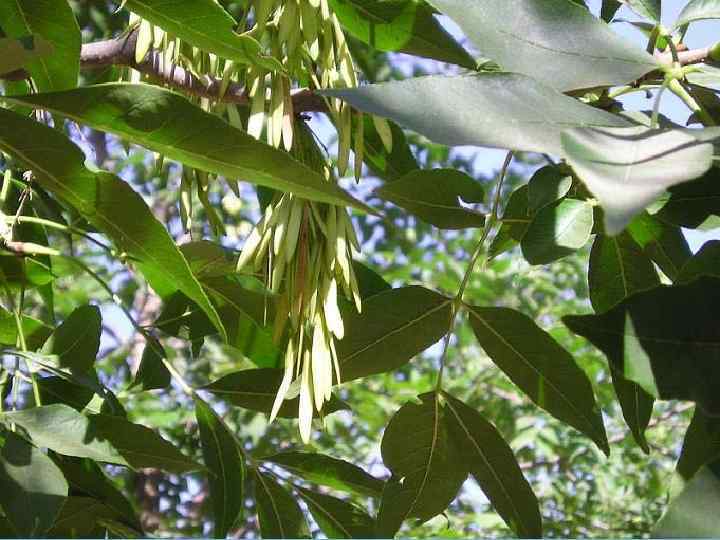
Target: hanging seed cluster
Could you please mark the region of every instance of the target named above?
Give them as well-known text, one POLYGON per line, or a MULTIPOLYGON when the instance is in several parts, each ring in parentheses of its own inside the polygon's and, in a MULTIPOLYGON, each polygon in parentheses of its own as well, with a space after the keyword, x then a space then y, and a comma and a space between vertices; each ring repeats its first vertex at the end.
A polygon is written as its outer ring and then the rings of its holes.
MULTIPOLYGON (((271 412, 272 422, 284 400, 299 395, 299 409, 300 431, 303 441, 309 441, 314 410, 321 414, 325 402, 330 399, 334 376, 336 383, 342 379, 334 340, 343 338, 345 329, 338 305, 339 293, 352 300, 357 310, 361 311, 361 302, 352 262, 354 253, 359 253, 360 247, 346 208, 308 201, 289 193, 278 193, 266 208, 262 217, 246 241, 238 261, 238 271, 264 272, 270 289, 280 295, 274 324, 276 337, 283 333, 288 322, 288 340, 284 362, 284 375, 271 412)), ((296 139, 295 153, 302 161, 323 173, 327 181, 335 181, 330 168, 322 159, 309 131, 299 122, 300 136, 296 139)))
MULTIPOLYGON (((323 405, 330 399, 333 383, 342 380, 334 342, 343 338, 345 330, 338 303, 342 296, 360 312, 361 302, 351 260, 360 248, 346 208, 308 201, 289 193, 276 193, 246 241, 238 261, 238 271, 264 275, 267 285, 279 297, 274 324, 274 339, 287 343, 284 361, 284 375, 271 412, 271 420, 275 418, 283 401, 299 395, 300 434, 305 443, 310 439, 312 419, 316 412, 322 415, 323 405)), ((282 147, 331 182, 336 182, 334 171, 320 151, 312 135, 303 122, 296 119, 292 98, 293 88, 326 89, 358 86, 355 69, 339 20, 331 11, 326 0, 251 0, 251 10, 243 17, 240 27, 261 44, 264 54, 283 69, 273 69, 272 62, 260 61, 251 65, 239 65, 188 45, 157 27, 133 15, 130 23, 138 27, 136 59, 142 61, 151 49, 159 51, 160 57, 154 60, 162 70, 178 65, 196 74, 207 74, 220 80, 221 96, 233 85, 244 85, 249 107, 240 109, 235 103, 193 98, 204 110, 224 116, 230 124, 277 148, 282 147)), ((359 180, 363 159, 363 117, 339 99, 326 98, 326 110, 338 133, 337 173, 342 177, 348 172, 350 150, 354 152, 354 176, 359 180)), ((187 230, 192 220, 193 185, 216 233, 222 230, 222 224, 207 200, 208 174, 187 168, 182 173, 180 203, 182 216, 187 230)), ((386 120, 373 117, 375 127, 388 151, 392 143, 391 132, 386 120)), ((139 80, 139 74, 130 74, 130 80, 139 80)))

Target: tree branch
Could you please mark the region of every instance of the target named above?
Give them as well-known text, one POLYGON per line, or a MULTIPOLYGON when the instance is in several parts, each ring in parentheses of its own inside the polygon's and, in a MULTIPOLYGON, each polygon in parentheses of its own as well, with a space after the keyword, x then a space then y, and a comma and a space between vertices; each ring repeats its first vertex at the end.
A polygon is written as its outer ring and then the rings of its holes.
MULTIPOLYGON (((113 39, 89 43, 82 45, 80 60, 81 69, 86 70, 107 68, 113 66, 123 66, 132 68, 169 86, 180 90, 188 94, 213 100, 241 105, 248 105, 248 99, 244 86, 232 82, 221 97, 221 80, 207 75, 200 77, 178 65, 164 62, 160 51, 150 50, 141 62, 135 62, 135 52, 138 32, 135 28, 126 34, 113 39)), ((308 89, 293 90, 292 99, 295 113, 310 112, 327 112, 324 99, 308 89)), ((21 80, 29 78, 29 74, 23 70, 18 70, 0 75, 0 79, 11 80, 21 80)))

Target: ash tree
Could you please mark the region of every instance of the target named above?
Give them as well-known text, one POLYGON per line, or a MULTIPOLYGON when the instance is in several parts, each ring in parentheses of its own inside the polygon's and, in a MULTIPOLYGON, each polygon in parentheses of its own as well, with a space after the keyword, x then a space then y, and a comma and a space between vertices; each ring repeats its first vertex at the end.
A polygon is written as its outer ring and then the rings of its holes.
POLYGON ((563 330, 606 359, 602 389, 612 392, 635 444, 646 454, 656 451, 645 436, 658 400, 695 408, 689 428, 668 444, 683 445, 675 472, 662 489, 670 494, 661 519, 644 534, 720 536, 720 243, 711 240, 693 255, 681 230, 716 226, 720 211, 716 148, 720 139, 719 48, 713 42, 692 50, 684 44, 696 21, 720 18, 720 1, 690 0, 670 27, 660 23, 661 0, 604 1, 597 15, 581 0, 222 0, 125 0, 120 5, 46 0, 0 3, 0 164, 3 173, 0 194, 0 344, 0 529, 6 537, 137 537, 153 532, 132 489, 117 480, 127 471, 144 478, 194 478, 205 487, 196 534, 243 535, 249 519, 262 537, 389 537, 443 514, 453 520, 453 504, 467 478, 474 478, 498 516, 519 537, 539 537, 553 525, 509 442, 481 408, 454 392, 452 363, 473 361, 450 353, 465 330, 522 397, 580 434, 597 453, 609 455, 618 441, 608 437, 595 382, 539 313, 467 294, 470 283, 488 275, 494 262, 521 259, 537 268, 590 251, 578 270, 589 291, 590 306, 562 318, 563 330), (389 210, 425 225, 449 243, 464 234, 472 248, 457 254, 463 272, 450 286, 421 279, 386 280, 373 264, 372 224, 387 220, 389 210), (367 456, 318 452, 315 442, 342 432, 353 438, 353 387, 380 373, 413 373, 412 360, 431 347, 432 383, 397 396, 388 423, 371 435, 379 440, 383 474, 365 467, 367 456), (505 149, 506 159, 496 178, 482 182, 465 167, 436 167, 416 160, 418 146, 429 152, 460 145, 505 149), (376 60, 389 51, 442 62, 444 72, 379 82, 376 60), (647 48, 623 39, 609 25, 623 3, 647 38, 647 48), (286 428, 284 440, 257 433, 253 423, 236 421, 241 409, 286 428), (142 402, 160 410, 186 410, 185 422, 137 418, 132 409, 142 402), (688 108, 688 125, 678 125, 661 113, 662 100, 672 93, 688 108), (628 110, 618 98, 636 92, 654 97, 652 111, 628 110), (438 13, 455 20, 470 42, 461 45, 439 23, 438 13), (118 327, 131 328, 131 348, 112 341, 118 327), (335 142, 327 149, 317 125, 335 142), (140 289, 147 303, 134 302, 140 289))

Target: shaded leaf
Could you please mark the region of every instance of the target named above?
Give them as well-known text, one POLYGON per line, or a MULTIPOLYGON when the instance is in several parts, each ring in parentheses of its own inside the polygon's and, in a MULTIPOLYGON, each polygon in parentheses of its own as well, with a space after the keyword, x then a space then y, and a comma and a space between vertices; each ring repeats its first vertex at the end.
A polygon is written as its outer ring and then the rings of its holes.
POLYGON ((85 157, 81 150, 59 132, 7 110, 0 108, 0 149, 18 158, 32 169, 39 184, 54 193, 115 242, 120 250, 131 257, 135 266, 141 270, 148 282, 159 295, 165 297, 179 290, 198 303, 224 337, 225 332, 217 314, 196 279, 192 276, 187 263, 164 228, 153 215, 141 197, 127 184, 114 175, 103 172, 93 173, 84 166, 85 157))
POLYGON ((358 284, 358 288, 360 295, 363 300, 380 293, 392 289, 391 285, 381 276, 364 264, 357 261, 353 261, 353 268, 358 284))
POLYGON ((99 308, 96 306, 86 305, 75 309, 54 331, 45 343, 42 349, 42 355, 58 355, 58 368, 67 369, 72 373, 86 373, 92 371, 99 348, 102 322, 99 308))
POLYGON ((387 183, 376 190, 377 195, 401 207, 425 221, 440 228, 451 229, 460 229, 470 227, 483 227, 485 223, 485 216, 477 212, 461 206, 458 199, 462 199, 465 203, 478 203, 483 201, 484 193, 483 186, 464 173, 453 169, 431 169, 414 171, 393 182, 387 183))
POLYGON ((369 474, 359 467, 346 461, 318 453, 308 453, 291 451, 277 454, 265 458, 262 460, 274 463, 310 482, 330 487, 336 490, 378 497, 382 494, 383 482, 369 474))
POLYGON ((363 510, 351 503, 329 495, 319 493, 300 487, 295 487, 300 496, 307 505, 310 512, 324 534, 329 538, 373 538, 375 531, 375 521, 363 510))
POLYGON ((358 39, 378 50, 385 51, 396 51, 460 65, 469 69, 475 69, 477 63, 453 38, 434 17, 432 8, 423 2, 415 2, 408 0, 330 0, 329 5, 347 32, 358 39))
POLYGON ((364 162, 374 174, 389 181, 397 179, 419 168, 416 160, 407 142, 405 135, 402 130, 396 123, 389 121, 392 138, 392 147, 389 152, 385 146, 374 124, 372 117, 363 114, 364 125, 363 129, 364 141, 364 162))
POLYGON ((163 362, 163 358, 167 358, 165 352, 159 341, 152 337, 148 339, 141 358, 140 364, 130 387, 132 389, 143 391, 168 388, 171 383, 171 374, 163 362))
POLYGON ((511 194, 502 217, 502 224, 489 249, 489 256, 492 258, 511 248, 522 240, 532 220, 528 205, 528 193, 529 189, 527 185, 523 185, 518 188, 511 194))
MULTIPOLYGON (((272 408, 283 374, 283 369, 262 368, 237 371, 226 375, 215 381, 201 388, 236 406, 269 414, 272 408)), ((298 398, 285 400, 279 411, 278 416, 288 418, 297 418, 299 402, 298 398)), ((323 409, 324 415, 350 408, 343 402, 333 396, 323 409)))
POLYGON ((547 264, 570 254, 583 247, 589 241, 594 225, 593 207, 589 202, 572 199, 565 199, 555 204, 542 208, 534 217, 522 238, 521 244, 523 255, 530 264, 547 264))
POLYGON ((669 278, 673 281, 677 279, 680 271, 692 255, 687 240, 679 227, 671 225, 660 220, 644 212, 633 219, 626 229, 635 241, 642 247, 644 253, 652 259, 669 278))
POLYGON ((659 219, 677 225, 690 228, 697 228, 711 216, 720 216, 720 181, 716 168, 712 168, 703 176, 699 179, 676 186, 672 186, 669 190, 671 195, 667 202, 655 216, 659 219))
POLYGON ((620 1, 614 0, 602 0, 601 14, 601 18, 605 21, 609 23, 614 17, 622 5, 620 1))
POLYGON ((720 414, 720 335, 717 331, 717 306, 720 299, 720 278, 701 278, 687 285, 657 288, 634 295, 603 315, 569 316, 563 318, 563 322, 574 332, 584 337, 605 353, 612 365, 630 380, 637 383, 649 393, 663 399, 695 400, 706 413, 720 414))
POLYGON ((305 538, 310 536, 304 516, 296 501, 295 497, 269 475, 259 471, 255 471, 255 494, 260 531, 262 538, 305 538))
POLYGON ((344 311, 345 337, 336 344, 340 373, 343 382, 379 373, 383 373, 397 369, 436 342, 447 333, 450 320, 451 300, 437 293, 421 287, 413 286, 389 290, 373 296, 363 303, 362 313, 358 313, 352 308, 344 311))
POLYGON ((282 66, 276 59, 263 55, 260 44, 250 35, 236 33, 237 22, 224 9, 220 4, 211 0, 176 0, 169 3, 164 0, 126 0, 125 7, 181 39, 203 50, 240 63, 261 65, 270 70, 282 70, 282 66))
POLYGON ((62 473, 49 457, 14 433, 6 431, 0 434, 0 486, 0 506, 14 529, 18 537, 43 537, 52 525, 62 506, 68 493, 68 485, 62 473))
POLYGON ((624 374, 615 369, 611 366, 610 372, 614 389, 622 410, 623 417, 631 431, 634 439, 646 454, 650 454, 650 449, 645 436, 645 431, 649 424, 652 415, 654 403, 654 398, 638 384, 627 379, 624 374))
POLYGON ((394 489, 388 486, 383 493, 378 516, 378 533, 384 537, 392 537, 407 518, 415 518, 425 521, 444 511, 456 496, 468 473, 467 464, 463 460, 458 447, 451 441, 447 417, 448 413, 447 407, 436 392, 419 395, 419 402, 408 402, 398 410, 387 425, 382 440, 381 449, 384 465, 389 468, 395 481, 394 489))
POLYGON ((537 170, 530 179, 528 183, 528 207, 532 213, 566 196, 572 186, 573 179, 568 170, 562 166, 552 165, 548 165, 537 170))
POLYGON ((0 74, 5 74, 22 68, 27 64, 37 60, 42 57, 47 57, 52 51, 52 47, 49 42, 38 36, 28 35, 20 38, 0 38, 0 74))
POLYGON ((148 428, 139 424, 132 423, 120 417, 102 414, 84 415, 66 405, 54 404, 24 410, 0 413, 0 421, 7 423, 15 423, 25 429, 38 446, 48 448, 62 455, 90 458, 99 461, 137 468, 152 467, 176 473, 198 470, 202 467, 183 455, 175 447, 148 428))
POLYGON ((526 538, 542 538, 542 522, 537 499, 522 472, 511 449, 494 426, 473 409, 464 403, 444 392, 448 413, 447 415, 453 439, 460 450, 466 464, 492 505, 509 526, 518 536, 526 538))
POLYGON ((31 34, 44 40, 52 49, 51 54, 40 56, 30 61, 26 66, 34 81, 38 91, 62 90, 75 87, 78 79, 81 42, 81 36, 79 27, 71 8, 66 0, 18 0, 0 3, 0 19, 5 36, 13 38, 23 38, 31 34))
POLYGON ((449 76, 429 76, 371 85, 353 89, 327 90, 321 94, 342 98, 357 109, 391 119, 427 137, 434 142, 451 146, 471 145, 550 153, 556 155, 561 155, 560 135, 563 129, 574 126, 624 126, 628 123, 619 117, 588 106, 524 75, 509 73, 480 73, 471 75, 449 76))
POLYGON ((709 465, 720 459, 720 419, 707 416, 700 410, 696 408, 694 415, 685 435, 681 452, 676 469, 677 476, 673 480, 671 491, 675 494, 679 493, 687 482, 688 483, 703 466, 709 465))
POLYGON ((699 177, 709 169, 712 163, 713 146, 709 143, 698 141, 696 137, 682 130, 664 129, 659 130, 640 126, 631 128, 573 129, 565 131, 561 137, 565 158, 588 188, 600 202, 605 212, 605 228, 607 233, 613 235, 618 233, 630 222, 632 218, 651 203, 669 187, 699 177))
MULTIPOLYGON (((22 324, 23 332, 28 349, 33 350, 38 349, 52 332, 52 328, 48 326, 43 322, 35 318, 23 315, 22 318, 22 324)), ((0 309, 0 344, 13 347, 17 345, 17 325, 13 314, 1 308, 0 309)))
POLYGON ((209 472, 208 478, 214 519, 214 538, 225 538, 235 522, 241 514, 244 503, 244 491, 245 463, 243 453, 232 433, 207 403, 196 397, 195 402, 195 410, 199 428, 203 460, 209 472))
POLYGON ((697 254, 692 257, 682 268, 677 278, 677 283, 688 283, 700 277, 706 276, 720 278, 720 240, 712 240, 705 243, 697 254))
POLYGON ((85 87, 70 91, 2 99, 52 111, 94 128, 114 134, 190 166, 213 173, 252 182, 283 191, 290 191, 304 198, 334 204, 349 205, 368 210, 363 204, 353 198, 332 182, 328 182, 317 173, 295 160, 286 153, 256 140, 245 132, 231 126, 216 115, 205 112, 181 95, 157 86, 143 84, 110 83, 85 87))
POLYGON ((508 308, 484 307, 468 307, 470 323, 480 344, 493 362, 535 403, 560 420, 577 429, 589 437, 608 455, 609 449, 601 413, 596 403, 591 384, 586 374, 575 362, 572 356, 530 318, 519 312, 508 308))
MULTIPOLYGON (((108 527, 105 523, 118 517, 117 512, 100 501, 90 497, 72 496, 67 498, 59 515, 48 535, 52 538, 103 538, 107 536, 108 527)), ((137 532, 130 530, 125 527, 121 536, 133 538, 137 536, 137 532)))
POLYGON ((575 6, 565 0, 544 0, 540 3, 523 0, 510 0, 500 3, 490 0, 431 0, 432 4, 455 21, 484 55, 499 63, 504 70, 528 75, 561 91, 616 85, 630 82, 659 67, 657 61, 641 49, 611 31, 604 22, 597 20, 585 7, 575 6))

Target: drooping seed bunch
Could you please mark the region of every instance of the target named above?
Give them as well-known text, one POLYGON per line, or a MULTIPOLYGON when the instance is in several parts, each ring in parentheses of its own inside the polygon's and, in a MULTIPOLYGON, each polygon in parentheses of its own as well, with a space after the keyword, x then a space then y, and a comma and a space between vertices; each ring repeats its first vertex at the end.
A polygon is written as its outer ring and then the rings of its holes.
MULTIPOLYGON (((274 323, 276 337, 281 335, 289 321, 287 346, 284 361, 284 375, 271 412, 272 422, 284 400, 295 395, 295 387, 299 392, 299 415, 301 439, 309 441, 314 410, 321 412, 325 402, 330 399, 333 380, 340 383, 341 375, 334 341, 344 337, 344 326, 338 303, 341 294, 353 301, 357 310, 361 311, 361 301, 352 264, 353 254, 359 252, 360 247, 346 208, 308 201, 289 193, 278 193, 266 208, 262 217, 247 239, 238 261, 238 269, 264 273, 270 289, 280 295, 274 323)), ((309 165, 318 163, 318 149, 305 127, 300 124, 296 145, 305 156, 304 162, 309 165)), ((322 163, 320 167, 327 181, 335 181, 327 164, 322 163)))

